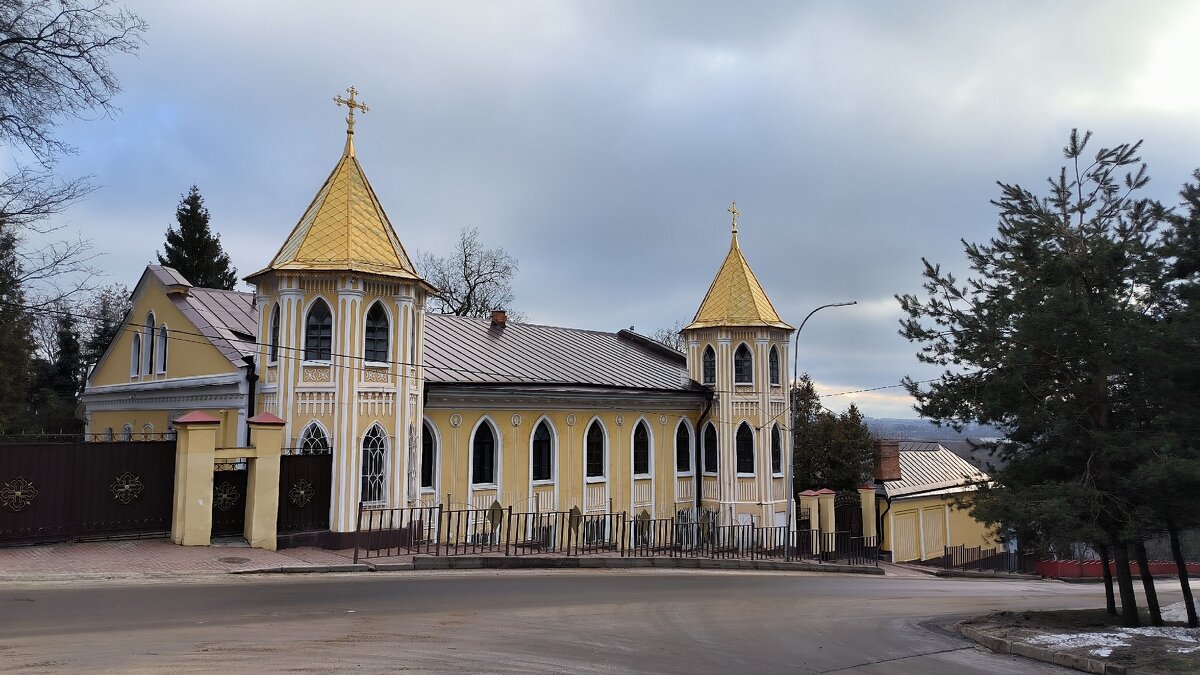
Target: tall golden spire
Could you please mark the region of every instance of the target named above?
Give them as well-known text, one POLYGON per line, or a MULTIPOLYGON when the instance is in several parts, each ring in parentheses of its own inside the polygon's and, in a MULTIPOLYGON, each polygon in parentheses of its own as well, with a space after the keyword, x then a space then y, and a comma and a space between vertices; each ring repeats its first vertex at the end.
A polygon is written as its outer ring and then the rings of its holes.
POLYGON ((340 95, 335 96, 333 99, 336 105, 345 105, 348 109, 348 115, 346 119, 347 127, 347 137, 345 153, 349 156, 354 156, 353 138, 355 121, 354 114, 356 108, 365 114, 369 109, 365 103, 356 100, 357 90, 353 85, 346 90, 350 98, 344 98, 340 95))

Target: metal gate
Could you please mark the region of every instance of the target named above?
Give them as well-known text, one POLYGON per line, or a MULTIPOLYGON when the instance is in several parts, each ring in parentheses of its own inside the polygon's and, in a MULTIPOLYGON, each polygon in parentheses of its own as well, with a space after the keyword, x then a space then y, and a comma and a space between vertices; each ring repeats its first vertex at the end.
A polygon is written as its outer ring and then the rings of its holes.
POLYGON ((280 465, 279 506, 276 531, 280 534, 328 530, 331 489, 332 451, 328 448, 284 449, 280 465))
POLYGON ((245 528, 245 512, 248 474, 246 461, 242 459, 216 463, 213 482, 212 520, 211 537, 227 536, 242 536, 245 528))
POLYGON ((173 501, 175 454, 175 441, 121 441, 117 442, 0 444, 0 545, 55 542, 113 537, 166 534, 170 530, 173 501))
POLYGON ((857 491, 842 491, 835 496, 835 528, 837 532, 848 533, 852 536, 863 536, 863 531, 861 498, 857 491))

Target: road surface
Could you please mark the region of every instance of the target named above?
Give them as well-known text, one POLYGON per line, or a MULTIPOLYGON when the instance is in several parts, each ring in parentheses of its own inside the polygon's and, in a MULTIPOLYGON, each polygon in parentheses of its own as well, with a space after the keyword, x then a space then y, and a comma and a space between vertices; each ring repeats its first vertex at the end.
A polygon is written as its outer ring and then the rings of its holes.
POLYGON ((1003 609, 1096 607, 1103 604, 1102 587, 1042 581, 949 580, 920 576, 902 578, 823 574, 678 571, 525 571, 219 577, 211 579, 96 583, 10 584, 0 590, 0 670, 25 672, 92 671, 383 671, 756 673, 986 673, 1071 672, 1015 657, 994 655, 941 628, 957 618, 1003 609))

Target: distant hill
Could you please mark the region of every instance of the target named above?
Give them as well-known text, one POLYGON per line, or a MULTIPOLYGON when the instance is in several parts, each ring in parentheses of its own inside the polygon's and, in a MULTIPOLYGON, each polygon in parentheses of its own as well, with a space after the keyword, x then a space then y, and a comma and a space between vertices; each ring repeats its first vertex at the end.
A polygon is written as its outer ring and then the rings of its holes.
POLYGON ((965 441, 969 439, 994 438, 1003 437, 1002 432, 997 428, 985 425, 973 424, 966 425, 961 433, 950 427, 940 427, 928 420, 907 418, 876 418, 868 417, 864 420, 872 435, 885 439, 923 441, 965 441))

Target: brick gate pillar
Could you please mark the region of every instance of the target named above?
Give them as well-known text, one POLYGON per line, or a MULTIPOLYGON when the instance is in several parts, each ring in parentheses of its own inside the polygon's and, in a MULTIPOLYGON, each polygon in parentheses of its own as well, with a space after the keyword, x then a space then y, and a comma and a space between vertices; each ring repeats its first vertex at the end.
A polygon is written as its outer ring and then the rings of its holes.
POLYGON ((822 553, 831 553, 836 551, 836 541, 835 492, 826 488, 817 491, 820 515, 821 549, 822 553))
POLYGON ((863 527, 862 534, 864 539, 877 537, 876 493, 874 485, 863 485, 858 488, 860 500, 863 527))
POLYGON ((183 416, 174 422, 177 430, 174 493, 171 534, 172 541, 176 544, 191 546, 206 546, 210 544, 212 520, 213 478, 216 445, 220 419, 198 411, 183 416))
POLYGON ((248 420, 250 432, 250 445, 253 450, 252 457, 248 456, 247 492, 244 537, 251 547, 276 551, 277 543, 277 522, 280 496, 279 491, 281 451, 286 422, 268 411, 257 415, 248 420))

